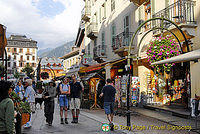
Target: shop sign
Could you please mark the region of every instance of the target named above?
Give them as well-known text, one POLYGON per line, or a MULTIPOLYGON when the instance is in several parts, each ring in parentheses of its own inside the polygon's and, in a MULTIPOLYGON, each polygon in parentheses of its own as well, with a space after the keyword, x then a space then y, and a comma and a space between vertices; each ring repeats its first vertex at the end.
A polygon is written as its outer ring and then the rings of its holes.
POLYGON ((91 63, 93 59, 91 55, 84 55, 82 60, 82 64, 87 64, 91 63))

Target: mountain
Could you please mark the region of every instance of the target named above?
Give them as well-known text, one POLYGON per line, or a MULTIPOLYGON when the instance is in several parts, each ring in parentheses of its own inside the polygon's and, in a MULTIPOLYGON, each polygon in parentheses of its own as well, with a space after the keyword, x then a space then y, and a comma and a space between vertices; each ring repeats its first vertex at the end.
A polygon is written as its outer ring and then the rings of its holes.
POLYGON ((56 58, 63 56, 71 51, 72 46, 74 45, 75 41, 72 41, 68 42, 64 44, 53 49, 51 48, 43 49, 38 51, 38 57, 42 58, 43 57, 50 57, 48 58, 53 57, 58 57, 56 58))
POLYGON ((37 51, 37 54, 38 56, 43 54, 44 53, 45 53, 52 50, 54 48, 45 48, 47 49, 42 49, 37 51))

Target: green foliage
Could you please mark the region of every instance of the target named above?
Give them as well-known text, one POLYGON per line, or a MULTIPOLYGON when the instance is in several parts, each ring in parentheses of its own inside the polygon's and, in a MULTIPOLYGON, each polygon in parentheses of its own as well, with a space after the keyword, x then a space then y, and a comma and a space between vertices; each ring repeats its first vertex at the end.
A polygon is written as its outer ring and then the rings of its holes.
POLYGON ((22 70, 23 73, 24 71, 29 78, 33 78, 33 74, 30 73, 33 73, 34 69, 33 71, 32 65, 31 67, 28 63, 22 70))
POLYGON ((5 68, 3 64, 0 64, 0 77, 3 77, 5 72, 4 73, 5 69, 5 68))
POLYGON ((17 80, 20 76, 20 74, 17 70, 14 75, 14 76, 17 80))
POLYGON ((10 97, 13 101, 14 102, 16 111, 20 113, 31 113, 31 109, 29 103, 27 102, 23 102, 13 90, 10 94, 10 97))
MULTIPOLYGON (((155 62, 166 59, 176 56, 180 54, 179 49, 178 43, 172 40, 174 39, 170 36, 164 37, 162 37, 161 36, 150 42, 148 50, 147 49, 148 60, 150 64, 154 62, 155 62)), ((155 65, 151 66, 154 68, 155 67, 157 71, 162 71, 169 72, 171 68, 171 67, 175 65, 174 63, 167 63, 165 64, 159 65, 155 65)))

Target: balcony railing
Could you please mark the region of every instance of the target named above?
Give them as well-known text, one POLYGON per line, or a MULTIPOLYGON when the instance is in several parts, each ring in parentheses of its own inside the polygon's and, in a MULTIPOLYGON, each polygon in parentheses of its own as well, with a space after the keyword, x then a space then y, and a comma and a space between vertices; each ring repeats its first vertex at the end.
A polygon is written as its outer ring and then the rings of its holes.
POLYGON ((113 50, 116 50, 123 47, 129 46, 130 41, 133 34, 133 32, 123 32, 119 34, 115 36, 115 37, 112 43, 113 50))
POLYGON ((87 23, 89 21, 91 13, 91 7, 89 3, 86 3, 85 7, 82 9, 81 16, 82 20, 86 21, 87 23))
POLYGON ((89 39, 93 39, 97 38, 98 28, 97 27, 97 23, 91 22, 93 23, 91 23, 88 25, 86 31, 87 29, 87 37, 91 38, 89 39))
POLYGON ((94 47, 93 51, 94 57, 94 59, 99 58, 107 57, 106 56, 106 50, 107 46, 103 45, 99 45, 95 47, 94 47))
MULTIPOLYGON (((194 24, 196 23, 194 17, 194 9, 195 3, 194 1, 186 0, 180 0, 176 2, 162 10, 158 12, 152 16, 153 18, 158 17, 163 17, 168 19, 176 23, 177 24, 182 24, 180 23, 187 24, 194 24)), ((153 21, 152 24, 153 27, 159 26, 161 25, 161 21, 159 20, 155 20, 157 21, 153 21)), ((171 23, 165 22, 162 24, 166 27, 170 27, 171 25, 171 23)))
POLYGON ((149 0, 130 0, 130 1, 139 6, 148 1, 149 0))

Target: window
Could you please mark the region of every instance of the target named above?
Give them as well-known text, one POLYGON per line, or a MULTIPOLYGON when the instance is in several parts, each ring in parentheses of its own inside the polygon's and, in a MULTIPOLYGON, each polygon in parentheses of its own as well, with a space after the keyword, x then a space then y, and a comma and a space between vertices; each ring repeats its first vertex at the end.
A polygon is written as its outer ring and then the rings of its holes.
POLYGON ((104 16, 103 16, 105 20, 106 16, 106 3, 103 4, 104 10, 104 16))
POLYGON ((126 16, 124 19, 124 40, 123 44, 124 46, 128 46, 129 44, 130 36, 129 38, 129 34, 130 30, 129 32, 130 27, 129 20, 130 22, 129 17, 130 16, 126 16))
POLYGON ((88 45, 88 55, 90 55, 90 42, 88 45))
POLYGON ((35 48, 31 49, 33 50, 33 54, 35 54, 35 48))
POLYGON ((116 28, 115 24, 112 24, 111 29, 111 43, 113 47, 115 44, 115 40, 116 32, 116 28))
POLYGON ((21 61, 20 63, 20 67, 23 67, 23 63, 21 61))
POLYGON ((32 67, 34 67, 34 63, 32 63, 32 67))
POLYGON ((14 55, 14 60, 16 60, 16 55, 14 55))
POLYGON ((101 24, 101 6, 99 9, 99 21, 101 24))
POLYGON ((8 67, 11 67, 11 65, 9 61, 8 63, 8 67))
POLYGON ((21 61, 23 61, 23 55, 21 55, 20 58, 21 61))
POLYGON ((30 53, 30 49, 28 47, 27 49, 27 53, 30 53))
POLYGON ((115 11, 115 0, 111 0, 111 13, 114 9, 115 11))
POLYGON ((29 56, 27 56, 27 60, 29 60, 29 56))
POLYGON ((32 60, 35 60, 35 56, 34 57, 33 55, 32 60))
POLYGON ((8 59, 11 60, 11 55, 8 55, 8 59))
POLYGON ((13 52, 16 53, 17 51, 17 49, 15 48, 13 48, 13 52))
POLYGON ((21 47, 20 49, 20 53, 23 53, 23 49, 21 47))
POLYGON ((102 32, 102 50, 105 50, 105 32, 102 32))
POLYGON ((13 65, 13 67, 16 67, 16 62, 14 62, 13 65))
MULTIPOLYGON (((151 18, 151 5, 150 0, 149 2, 145 4, 145 20, 147 20, 151 18)), ((151 23, 149 22, 150 23, 146 23, 145 26, 145 30, 149 30, 151 27, 151 23)))
POLYGON ((7 48, 7 52, 10 52, 10 48, 7 48))

